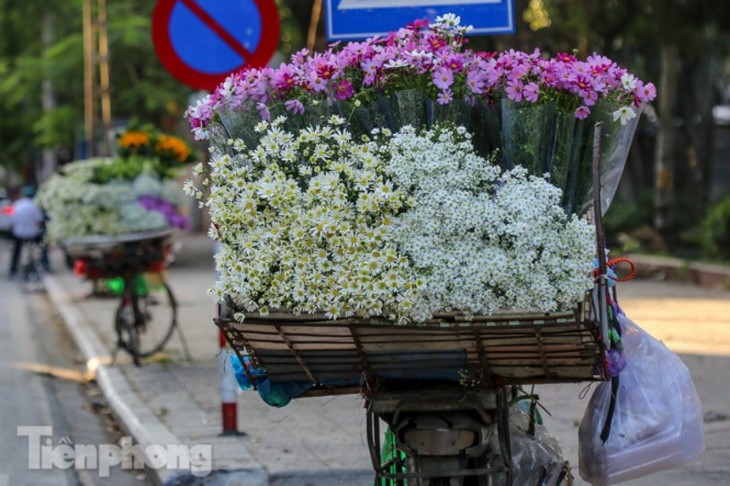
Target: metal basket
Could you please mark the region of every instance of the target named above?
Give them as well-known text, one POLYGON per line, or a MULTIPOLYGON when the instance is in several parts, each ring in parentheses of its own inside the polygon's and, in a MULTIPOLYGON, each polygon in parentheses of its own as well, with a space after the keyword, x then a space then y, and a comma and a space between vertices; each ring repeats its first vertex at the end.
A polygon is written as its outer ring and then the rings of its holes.
POLYGON ((172 233, 170 229, 159 231, 134 233, 110 236, 106 235, 98 235, 68 239, 61 245, 66 254, 72 259, 84 265, 84 273, 91 278, 109 278, 127 275, 132 275, 147 271, 152 267, 164 265, 170 253, 172 233))
POLYGON ((247 314, 243 322, 237 322, 228 315, 215 319, 232 348, 242 360, 246 354, 255 367, 265 370, 265 375, 274 382, 311 382, 313 388, 309 395, 351 393, 356 389, 378 391, 398 385, 430 382, 478 387, 514 384, 603 380, 606 376, 603 359, 602 329, 595 317, 592 292, 573 311, 546 314, 507 312, 486 316, 466 316, 454 313, 437 315, 423 323, 400 325, 386 319, 376 318, 360 319, 356 318, 328 319, 321 315, 294 315, 289 313, 247 314))

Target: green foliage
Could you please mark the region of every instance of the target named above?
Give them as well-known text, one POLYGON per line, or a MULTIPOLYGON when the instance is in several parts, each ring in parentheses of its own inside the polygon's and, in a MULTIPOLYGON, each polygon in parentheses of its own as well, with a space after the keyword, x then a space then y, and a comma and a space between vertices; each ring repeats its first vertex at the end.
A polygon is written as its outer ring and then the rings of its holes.
POLYGON ((32 125, 34 133, 36 134, 35 140, 38 145, 45 147, 72 146, 74 142, 74 134, 72 128, 76 122, 77 118, 77 112, 72 106, 64 105, 48 112, 43 115, 32 125))
POLYGON ((714 260, 730 261, 730 196, 713 205, 701 223, 701 239, 704 257, 714 260))
MULTIPOLYGON (((52 0, 44 1, 0 0, 0 28, 3 32, 0 42, 0 143, 4 147, 0 154, 0 162, 4 167, 17 169, 23 165, 30 165, 39 160, 41 147, 60 148, 72 154, 80 142, 79 134, 83 133, 84 107, 84 73, 82 19, 82 2, 75 0, 52 0), (41 103, 43 82, 53 90, 55 107, 43 109, 41 103)), ((182 116, 192 90, 183 85, 166 72, 157 58, 152 45, 150 33, 151 14, 155 4, 146 0, 122 0, 107 3, 108 29, 110 57, 112 117, 116 120, 145 119, 172 132, 183 125, 182 116)))
POLYGON ((653 195, 652 191, 645 191, 637 196, 635 200, 629 201, 616 197, 603 219, 604 227, 606 235, 618 235, 621 233, 629 233, 633 230, 645 225, 650 225, 652 221, 652 205, 653 195))

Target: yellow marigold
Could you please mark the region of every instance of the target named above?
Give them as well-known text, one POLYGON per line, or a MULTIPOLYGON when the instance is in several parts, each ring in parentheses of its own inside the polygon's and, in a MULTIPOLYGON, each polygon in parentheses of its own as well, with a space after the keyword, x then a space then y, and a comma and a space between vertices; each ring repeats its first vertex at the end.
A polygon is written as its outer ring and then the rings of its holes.
POLYGON ((167 135, 160 135, 154 148, 157 153, 169 153, 182 162, 186 161, 190 154, 190 150, 186 143, 178 137, 167 135))
POLYGON ((139 148, 148 145, 150 141, 150 137, 148 133, 141 131, 127 131, 119 138, 117 143, 122 147, 130 149, 133 148, 139 148))

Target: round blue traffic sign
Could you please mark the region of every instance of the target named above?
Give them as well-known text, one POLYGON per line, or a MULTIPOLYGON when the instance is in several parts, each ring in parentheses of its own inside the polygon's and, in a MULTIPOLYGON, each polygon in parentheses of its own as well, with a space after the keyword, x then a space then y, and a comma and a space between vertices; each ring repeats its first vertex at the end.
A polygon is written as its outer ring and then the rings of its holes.
POLYGON ((159 59, 170 73, 184 83, 197 89, 212 90, 231 73, 246 67, 260 67, 268 63, 278 44, 280 31, 278 12, 274 0, 159 0, 153 13, 152 28, 153 41, 159 59))

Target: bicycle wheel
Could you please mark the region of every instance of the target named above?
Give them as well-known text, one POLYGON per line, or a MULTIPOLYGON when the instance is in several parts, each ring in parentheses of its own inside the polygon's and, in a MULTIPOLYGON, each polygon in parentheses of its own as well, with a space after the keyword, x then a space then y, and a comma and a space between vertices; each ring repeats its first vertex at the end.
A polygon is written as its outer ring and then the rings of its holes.
POLYGON ((23 266, 22 275, 23 280, 25 283, 34 284, 38 283, 41 279, 40 273, 35 262, 33 261, 29 261, 23 266))
POLYGON ((160 274, 151 274, 137 277, 135 284, 138 310, 141 318, 137 322, 137 329, 139 338, 138 353, 139 357, 147 357, 162 350, 172 336, 177 324, 177 303, 170 287, 160 274))
POLYGON ((140 365, 140 359, 139 348, 140 342, 138 330, 135 324, 135 317, 136 297, 133 292, 129 292, 125 290, 115 313, 115 328, 117 336, 117 348, 122 349, 130 354, 136 367, 140 365))
POLYGON ((34 243, 25 243, 23 248, 21 274, 21 279, 24 290, 30 292, 40 290, 42 289, 42 277, 39 264, 36 259, 35 254, 35 247, 33 247, 34 243))

